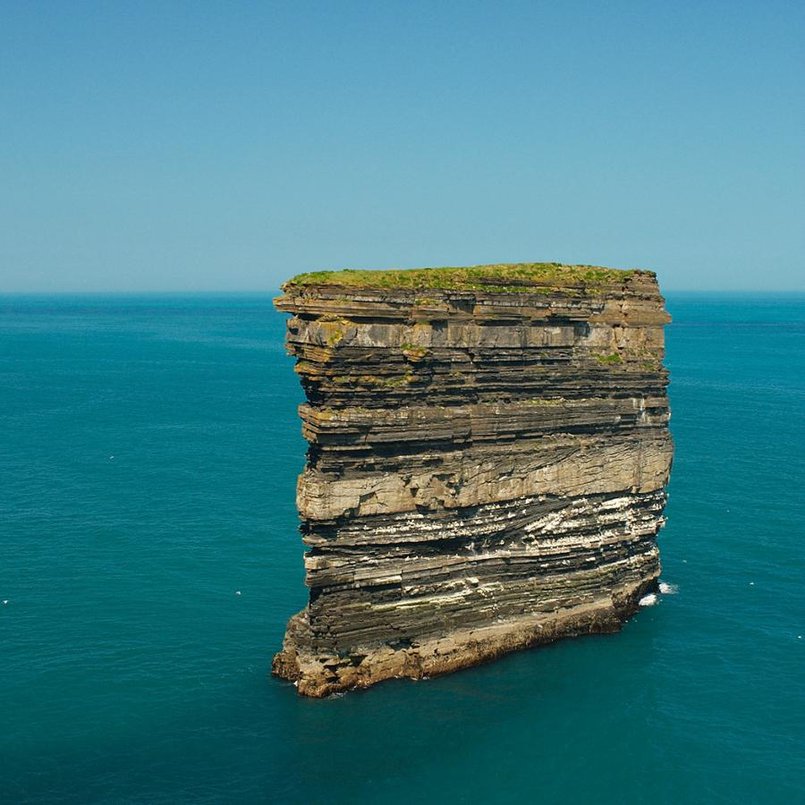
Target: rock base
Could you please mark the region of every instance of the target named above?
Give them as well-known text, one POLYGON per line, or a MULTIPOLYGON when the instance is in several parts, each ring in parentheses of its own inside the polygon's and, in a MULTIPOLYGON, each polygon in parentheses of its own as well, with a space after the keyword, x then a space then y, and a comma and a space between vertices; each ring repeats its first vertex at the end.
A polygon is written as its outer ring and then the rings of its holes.
POLYGON ((618 632, 626 620, 637 611, 640 598, 658 588, 657 575, 637 585, 621 589, 592 603, 548 613, 526 615, 517 619, 472 629, 456 631, 445 637, 398 648, 387 645, 354 651, 346 656, 324 656, 310 653, 306 646, 311 641, 306 609, 294 616, 289 622, 282 650, 273 658, 272 673, 277 677, 294 682, 299 693, 310 697, 321 698, 354 689, 363 689, 391 678, 425 679, 485 663, 508 653, 550 643, 566 637, 618 632))

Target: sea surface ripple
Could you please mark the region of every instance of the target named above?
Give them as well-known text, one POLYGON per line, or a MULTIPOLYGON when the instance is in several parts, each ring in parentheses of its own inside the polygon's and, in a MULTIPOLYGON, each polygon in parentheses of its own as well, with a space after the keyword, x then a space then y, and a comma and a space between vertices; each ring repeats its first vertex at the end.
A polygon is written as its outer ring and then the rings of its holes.
POLYGON ((401 681, 326 701, 305 700, 266 674, 288 618, 306 602, 294 496, 305 448, 296 411, 302 393, 282 344, 284 323, 267 295, 0 297, 0 647, 0 802, 290 802, 295 803, 528 802, 557 803, 802 802, 805 789, 805 511, 805 296, 671 294, 668 348, 676 455, 661 546, 667 591, 615 635, 570 640, 443 678, 416 683, 401 681))

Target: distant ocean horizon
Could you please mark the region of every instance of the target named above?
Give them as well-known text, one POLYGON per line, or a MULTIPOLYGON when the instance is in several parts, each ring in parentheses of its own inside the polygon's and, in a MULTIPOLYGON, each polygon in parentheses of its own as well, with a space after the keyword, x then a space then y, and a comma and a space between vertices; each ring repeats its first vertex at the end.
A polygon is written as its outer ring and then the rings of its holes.
POLYGON ((675 454, 666 524, 659 541, 668 593, 631 619, 619 634, 562 641, 456 674, 422 682, 396 681, 322 702, 301 699, 292 686, 268 677, 271 657, 281 644, 286 620, 306 603, 294 489, 306 451, 296 410, 303 394, 283 345, 285 319, 270 303, 279 290, 253 293, 0 294, 0 648, 0 802, 260 802, 300 803, 521 802, 563 803, 798 802, 805 798, 805 345, 805 293, 664 292, 673 321, 666 331, 675 454))

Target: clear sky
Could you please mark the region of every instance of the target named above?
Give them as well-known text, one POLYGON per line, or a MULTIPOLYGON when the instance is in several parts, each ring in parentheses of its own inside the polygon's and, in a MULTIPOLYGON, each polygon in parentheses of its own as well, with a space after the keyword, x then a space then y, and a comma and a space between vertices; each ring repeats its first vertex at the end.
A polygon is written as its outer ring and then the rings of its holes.
POLYGON ((664 289, 805 289, 805 2, 607 1, 605 2, 382 2, 112 2, 0 0, 0 291, 272 290, 295 272, 325 268, 377 268, 552 260, 657 269, 664 289))

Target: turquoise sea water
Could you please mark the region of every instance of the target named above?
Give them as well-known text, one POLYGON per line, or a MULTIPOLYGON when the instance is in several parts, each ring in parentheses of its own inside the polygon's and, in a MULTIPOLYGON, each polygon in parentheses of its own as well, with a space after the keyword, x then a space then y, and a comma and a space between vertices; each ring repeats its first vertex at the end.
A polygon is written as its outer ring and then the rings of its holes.
POLYGON ((532 802, 557 803, 802 802, 805 797, 805 511, 805 297, 669 295, 668 347, 676 454, 666 528, 660 535, 665 577, 679 592, 642 611, 618 635, 572 640, 427 682, 393 681, 364 692, 324 701, 301 700, 292 687, 266 676, 271 656, 280 644, 286 619, 306 602, 293 492, 305 451, 295 410, 302 394, 282 345, 284 322, 266 296, 0 297, 0 601, 0 682, 0 802, 236 802, 341 803, 532 802))

